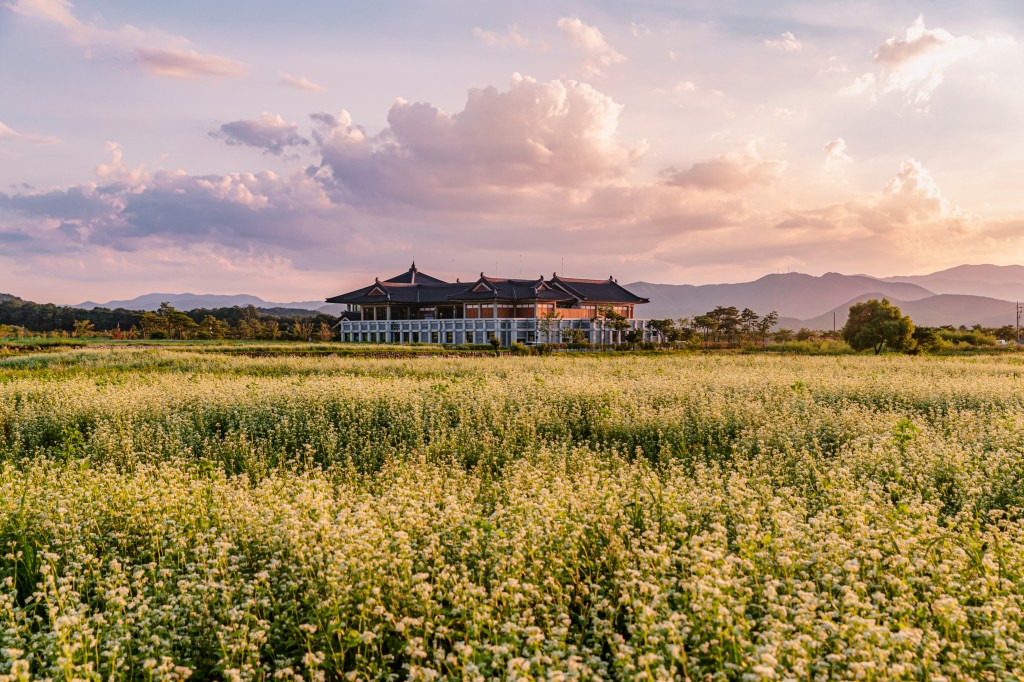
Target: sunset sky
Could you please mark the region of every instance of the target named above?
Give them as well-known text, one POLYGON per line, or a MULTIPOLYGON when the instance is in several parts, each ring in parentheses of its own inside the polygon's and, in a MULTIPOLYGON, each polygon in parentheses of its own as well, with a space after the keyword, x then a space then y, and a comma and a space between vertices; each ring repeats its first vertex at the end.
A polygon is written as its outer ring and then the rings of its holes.
POLYGON ((315 2, 8 0, 0 5, 0 292, 59 303, 128 298, 147 292, 250 293, 275 301, 323 299, 416 264, 435 276, 536 276, 564 269, 565 275, 672 283, 746 281, 774 272, 920 274, 963 263, 1024 263, 1024 5, 1018 0, 821 1, 699 0, 608 2, 535 1, 315 2))

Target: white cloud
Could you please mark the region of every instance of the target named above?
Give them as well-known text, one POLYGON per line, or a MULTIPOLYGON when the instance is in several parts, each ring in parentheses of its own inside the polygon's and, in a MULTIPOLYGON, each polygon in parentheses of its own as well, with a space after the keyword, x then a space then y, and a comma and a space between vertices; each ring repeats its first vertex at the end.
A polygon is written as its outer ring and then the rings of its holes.
POLYGON ((285 86, 309 92, 320 93, 326 92, 327 88, 307 78, 284 73, 281 78, 280 83, 285 86))
POLYGON ((841 90, 840 94, 853 96, 869 93, 874 97, 878 89, 882 94, 896 92, 903 94, 909 103, 922 109, 927 109, 935 90, 941 86, 948 72, 953 66, 963 62, 983 51, 996 51, 1014 48, 1016 44, 1012 37, 989 35, 980 37, 958 36, 943 28, 927 29, 923 16, 919 16, 906 31, 903 37, 891 36, 877 50, 873 61, 878 67, 878 74, 866 73, 860 76, 850 85, 841 90))
POLYGON ((13 11, 24 16, 49 22, 63 28, 69 40, 82 47, 87 59, 111 59, 134 62, 151 75, 179 79, 193 79, 201 77, 239 77, 245 74, 246 68, 243 64, 225 57, 197 52, 186 38, 151 30, 142 30, 129 24, 112 29, 79 20, 73 13, 74 6, 66 0, 16 0, 7 6, 13 11))
POLYGON ((792 32, 786 32, 782 34, 780 39, 774 40, 766 39, 763 44, 769 48, 776 49, 789 52, 802 50, 803 46, 801 42, 796 37, 792 32))
POLYGON ((862 95, 866 93, 874 93, 876 81, 875 74, 870 72, 861 75, 856 78, 853 83, 840 89, 838 93, 841 96, 854 97, 862 95))
POLYGON ((626 57, 614 49, 608 44, 600 30, 595 26, 585 24, 577 17, 561 17, 556 24, 572 45, 584 51, 587 56, 584 63, 585 70, 592 75, 602 75, 606 68, 626 61, 626 57))

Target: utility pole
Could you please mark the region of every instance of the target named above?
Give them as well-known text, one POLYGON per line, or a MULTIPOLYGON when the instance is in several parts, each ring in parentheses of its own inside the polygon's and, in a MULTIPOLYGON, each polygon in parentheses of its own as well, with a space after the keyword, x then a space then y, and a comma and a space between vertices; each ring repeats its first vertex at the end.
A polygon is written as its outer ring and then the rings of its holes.
POLYGON ((1016 333, 1015 338, 1017 343, 1021 342, 1020 341, 1020 326, 1022 311, 1024 311, 1024 307, 1018 300, 1016 303, 1016 333))

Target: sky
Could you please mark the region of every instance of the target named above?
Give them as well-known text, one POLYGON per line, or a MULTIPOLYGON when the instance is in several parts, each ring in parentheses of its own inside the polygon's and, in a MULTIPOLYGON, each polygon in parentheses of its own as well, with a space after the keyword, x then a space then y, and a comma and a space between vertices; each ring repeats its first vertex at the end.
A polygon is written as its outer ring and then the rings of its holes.
POLYGON ((1024 5, 1017 0, 793 0, 473 1, 278 2, 0 0, 0 292, 57 304, 122 299, 150 292, 249 293, 277 302, 323 299, 404 271, 412 261, 435 277, 564 275, 681 284, 747 281, 776 272, 920 275, 962 263, 1024 263, 1024 5))

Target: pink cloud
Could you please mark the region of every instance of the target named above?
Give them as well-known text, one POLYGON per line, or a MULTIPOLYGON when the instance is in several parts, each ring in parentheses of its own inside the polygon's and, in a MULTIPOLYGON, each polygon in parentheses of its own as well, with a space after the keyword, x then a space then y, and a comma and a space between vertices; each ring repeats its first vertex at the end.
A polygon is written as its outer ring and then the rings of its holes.
POLYGON ((19 132, 4 123, 0 120, 0 139, 23 141, 33 144, 45 145, 60 144, 61 140, 54 136, 40 135, 36 134, 19 132))
POLYGON ((782 34, 780 39, 774 40, 768 39, 764 41, 764 45, 769 48, 776 49, 788 52, 798 51, 802 50, 803 45, 792 32, 786 32, 782 34))
POLYGON ((682 171, 672 167, 662 171, 662 177, 665 184, 680 187, 692 187, 708 191, 735 192, 759 185, 772 185, 779 179, 785 167, 782 161, 762 159, 752 146, 740 154, 720 155, 706 161, 699 162, 682 171))
POLYGON ((572 45, 582 50, 586 55, 584 66, 585 71, 591 75, 602 75, 606 68, 626 61, 626 57, 610 46, 599 29, 595 26, 585 24, 577 17, 562 17, 557 21, 557 26, 572 45))
POLYGON ((492 47, 508 47, 525 48, 530 46, 531 42, 529 38, 523 34, 517 25, 513 24, 507 27, 505 31, 501 32, 490 30, 486 30, 479 27, 475 27, 472 32, 475 38, 483 44, 492 47))
POLYGON ((326 92, 327 88, 307 78, 295 76, 286 73, 282 75, 280 82, 283 85, 308 92, 321 93, 326 92))
POLYGON ((246 73, 246 68, 239 62, 215 55, 201 54, 192 50, 161 49, 155 48, 136 48, 135 53, 138 63, 149 73, 157 76, 180 79, 194 79, 205 76, 224 77, 240 77, 246 73))
POLYGON ((621 178, 630 171, 644 149, 642 144, 627 149, 615 136, 621 105, 584 83, 558 80, 542 83, 516 74, 507 92, 492 87, 470 90, 464 110, 451 115, 430 104, 396 101, 388 115, 389 128, 370 138, 344 112, 340 117, 319 116, 322 128, 316 136, 321 143, 325 164, 337 182, 355 191, 369 191, 415 202, 422 197, 474 192, 484 195, 544 187, 584 187, 621 178))
POLYGON ((74 6, 66 0, 16 0, 8 6, 15 12, 24 16, 45 21, 62 27, 70 41, 82 47, 87 59, 104 58, 133 61, 151 75, 179 79, 193 79, 201 77, 239 77, 245 74, 247 67, 236 61, 218 55, 199 53, 186 38, 151 30, 141 30, 129 24, 111 29, 81 21, 73 13, 74 6))

